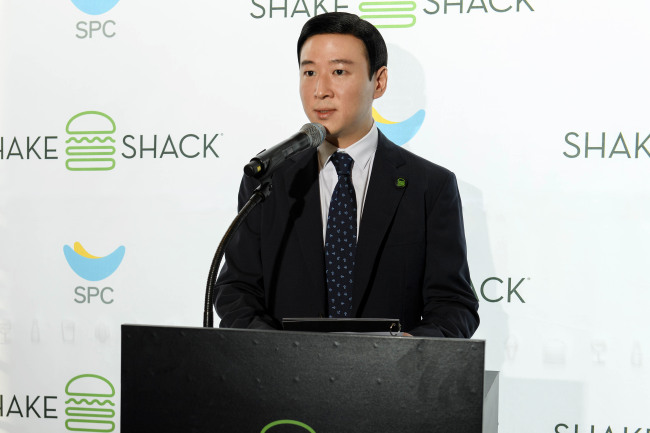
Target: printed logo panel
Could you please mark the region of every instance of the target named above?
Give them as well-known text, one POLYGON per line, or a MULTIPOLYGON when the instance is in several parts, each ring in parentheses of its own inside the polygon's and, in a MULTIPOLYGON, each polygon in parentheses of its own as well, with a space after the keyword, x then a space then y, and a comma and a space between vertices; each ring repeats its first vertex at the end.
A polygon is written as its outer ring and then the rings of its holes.
POLYGON ((67 417, 65 424, 67 430, 72 431, 95 432, 111 432, 116 428, 113 419, 115 415, 115 410, 111 408, 117 406, 110 398, 115 396, 115 389, 111 382, 101 376, 93 374, 82 374, 71 379, 67 384, 65 390, 67 396, 65 413, 67 417))
POLYGON ((362 13, 359 18, 365 19, 378 28, 404 28, 413 27, 416 22, 416 16, 410 12, 415 11, 417 4, 413 1, 392 1, 368 1, 359 3, 359 9, 362 13))
POLYGON ((254 19, 299 19, 305 21, 314 16, 330 12, 345 12, 354 13, 373 24, 376 28, 393 29, 410 28, 434 16, 447 15, 474 16, 480 15, 487 16, 506 13, 534 13, 535 9, 533 0, 474 0, 470 1, 456 0, 432 0, 420 1, 420 9, 417 2, 412 0, 380 0, 355 2, 351 0, 347 2, 340 0, 317 0, 312 3, 304 0, 293 0, 281 2, 274 0, 249 0, 252 8, 248 15, 254 19), (425 20, 417 21, 417 14, 425 20))
POLYGON ((120 246, 107 256, 101 257, 95 256, 87 252, 83 246, 78 242, 74 242, 74 249, 65 244, 63 249, 66 259, 72 270, 79 276, 89 281, 100 281, 112 275, 117 269, 123 260, 125 253, 125 246, 120 246))
POLYGON ((71 135, 65 143, 76 143, 66 148, 66 154, 72 157, 66 160, 66 169, 73 171, 103 171, 112 170, 115 166, 115 160, 111 156, 115 154, 116 148, 109 143, 115 143, 115 139, 110 135, 116 132, 116 126, 114 120, 106 114, 98 111, 84 111, 73 116, 66 125, 66 133, 71 135))
POLYGON ((606 132, 587 132, 581 133, 573 131, 565 134, 564 140, 565 144, 573 148, 569 151, 564 151, 563 155, 568 158, 574 158, 611 159, 644 159, 650 156, 650 151, 646 146, 646 144, 650 145, 650 134, 646 132, 623 133, 623 132, 612 133, 606 132))
POLYGON ((289 431, 293 432, 297 432, 299 430, 304 432, 305 431, 312 433, 316 433, 311 427, 306 424, 299 421, 284 419, 286 420, 278 420, 270 423, 263 428, 260 433, 264 433, 268 432, 273 433, 280 433, 285 432, 290 430, 285 427, 288 426, 296 426, 301 428, 293 428, 289 431), (279 428, 273 428, 277 426, 284 426, 279 428))
POLYGON ((74 5, 80 10, 85 13, 91 15, 100 15, 105 13, 112 9, 120 0, 71 0, 74 5))
MULTIPOLYGON (((67 135, 65 152, 66 156, 65 167, 71 172, 103 172, 113 170, 116 166, 116 158, 129 160, 148 159, 203 159, 220 158, 215 148, 224 134, 220 132, 209 132, 188 131, 180 134, 149 134, 143 133, 114 136, 117 129, 114 119, 106 113, 94 109, 77 113, 68 120, 65 130, 67 135)), ((33 163, 58 160, 61 149, 57 148, 58 135, 49 134, 42 136, 23 136, 5 137, 0 135, 0 161, 32 160, 33 163)))
POLYGON ((405 144, 415 136, 424 122, 425 115, 425 111, 421 109, 405 120, 400 122, 392 121, 386 119, 378 113, 376 109, 373 106, 372 114, 379 130, 391 141, 400 146, 405 144))

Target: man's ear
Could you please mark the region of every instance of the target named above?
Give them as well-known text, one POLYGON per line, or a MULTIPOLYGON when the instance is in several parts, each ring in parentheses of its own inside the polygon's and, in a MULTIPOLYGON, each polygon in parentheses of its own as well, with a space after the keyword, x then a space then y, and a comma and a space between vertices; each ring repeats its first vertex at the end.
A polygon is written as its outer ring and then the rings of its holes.
POLYGON ((372 80, 373 79, 375 87, 374 95, 374 99, 381 97, 385 93, 387 86, 387 78, 388 72, 386 66, 383 66, 377 70, 373 76, 372 80))

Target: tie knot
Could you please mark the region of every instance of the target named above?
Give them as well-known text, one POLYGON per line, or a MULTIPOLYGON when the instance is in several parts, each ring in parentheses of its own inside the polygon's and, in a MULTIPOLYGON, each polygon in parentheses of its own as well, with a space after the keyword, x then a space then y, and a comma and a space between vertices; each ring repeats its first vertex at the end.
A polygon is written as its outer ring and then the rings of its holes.
POLYGON ((352 166, 354 161, 351 156, 346 153, 340 152, 335 152, 330 159, 334 166, 339 176, 350 176, 352 166))

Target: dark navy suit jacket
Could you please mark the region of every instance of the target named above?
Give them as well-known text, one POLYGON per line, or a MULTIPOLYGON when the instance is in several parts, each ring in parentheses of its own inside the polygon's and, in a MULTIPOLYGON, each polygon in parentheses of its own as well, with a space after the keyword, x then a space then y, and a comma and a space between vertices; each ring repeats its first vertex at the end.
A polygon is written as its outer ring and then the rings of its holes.
MULTIPOLYGON (((478 302, 470 285, 460 196, 454 174, 393 144, 380 133, 359 231, 354 274, 353 317, 399 318, 404 331, 420 336, 469 338, 479 325, 478 302)), ((272 194, 253 210, 234 236, 226 252, 226 261, 217 281, 215 304, 223 327, 279 329, 283 317, 327 317, 327 308, 322 221, 318 177, 319 169, 316 149, 309 149, 290 158, 274 173, 272 194)), ((239 209, 244 205, 260 182, 244 177, 239 194, 239 209)))

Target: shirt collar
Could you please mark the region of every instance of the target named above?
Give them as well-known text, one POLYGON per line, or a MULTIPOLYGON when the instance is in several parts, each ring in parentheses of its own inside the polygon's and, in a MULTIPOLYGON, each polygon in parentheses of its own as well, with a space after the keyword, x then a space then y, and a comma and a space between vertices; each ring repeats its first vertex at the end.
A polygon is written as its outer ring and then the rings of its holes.
MULTIPOLYGON (((341 150, 350 155, 354 161, 354 166, 365 171, 372 156, 375 152, 378 144, 378 131, 375 121, 373 124, 369 132, 357 142, 346 148, 341 150)), ((332 154, 340 150, 328 141, 324 141, 318 148, 319 169, 322 170, 329 160, 332 154)))

